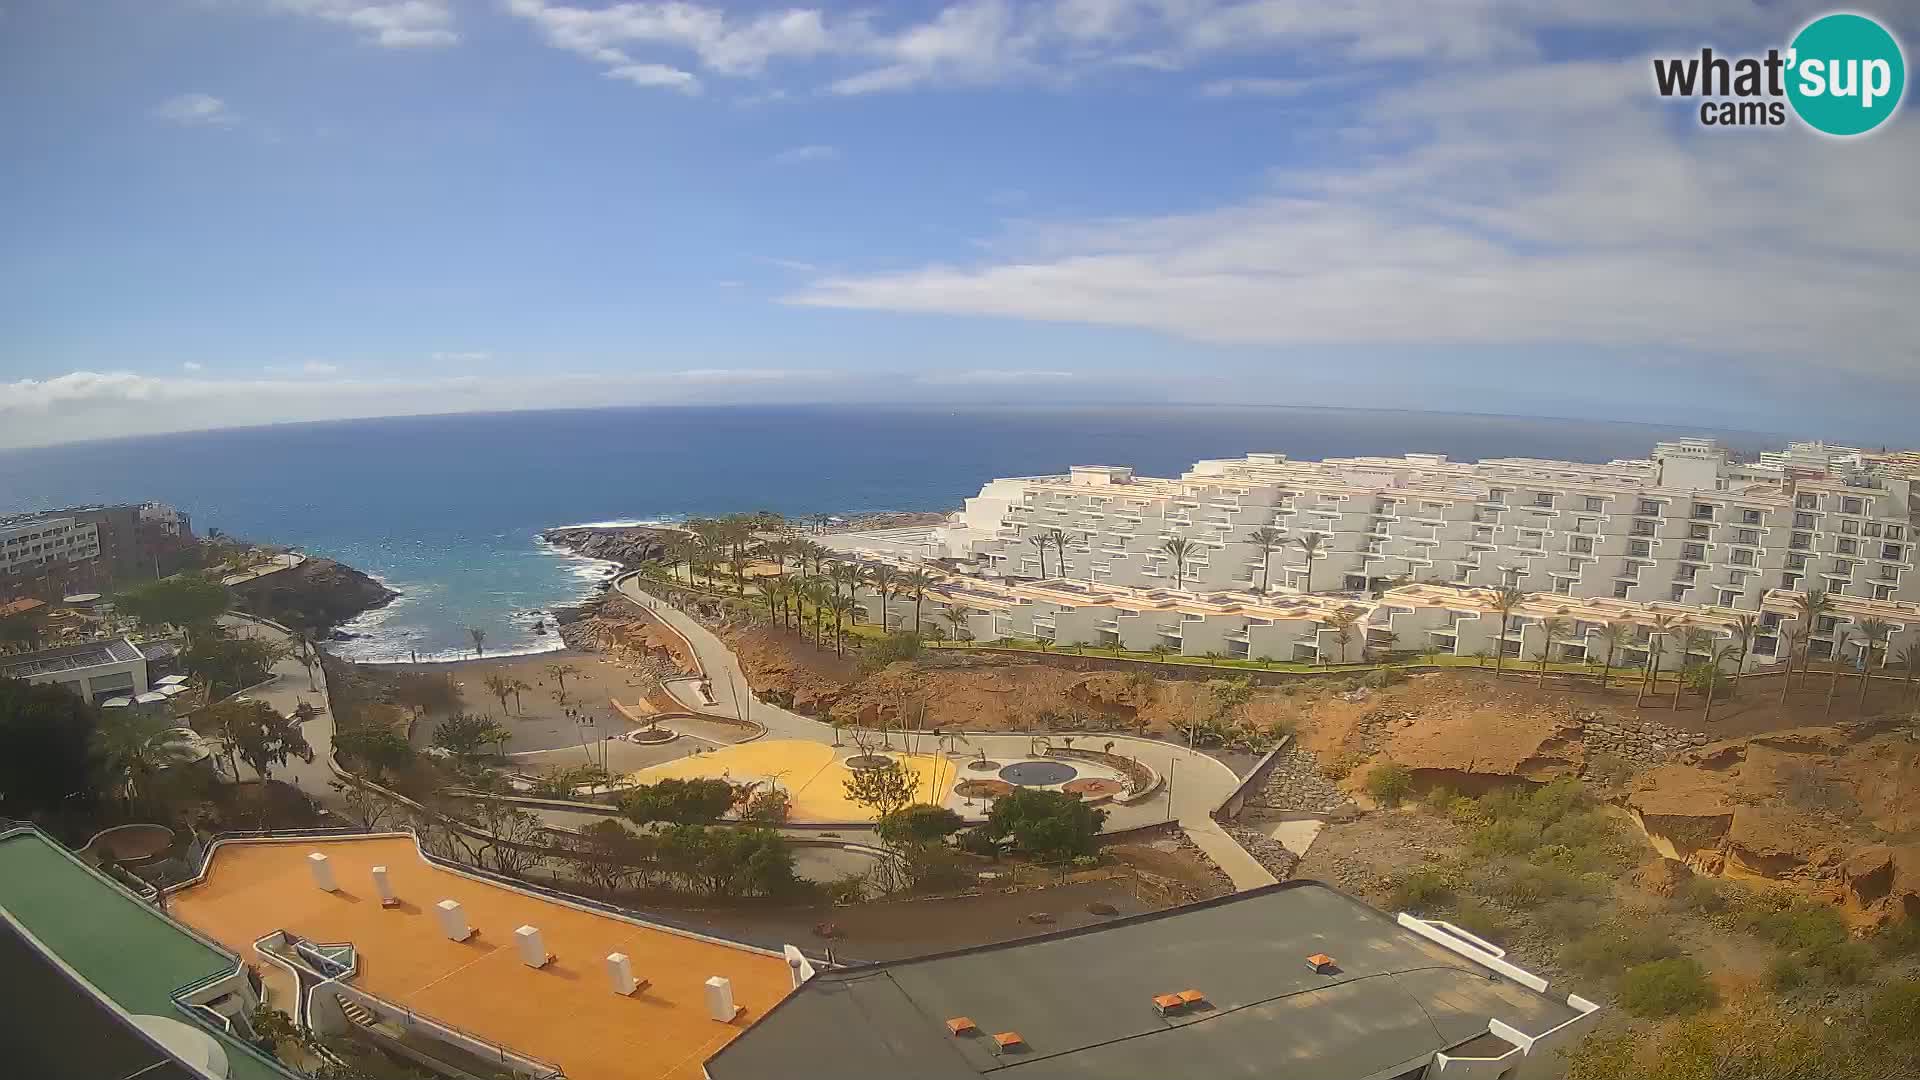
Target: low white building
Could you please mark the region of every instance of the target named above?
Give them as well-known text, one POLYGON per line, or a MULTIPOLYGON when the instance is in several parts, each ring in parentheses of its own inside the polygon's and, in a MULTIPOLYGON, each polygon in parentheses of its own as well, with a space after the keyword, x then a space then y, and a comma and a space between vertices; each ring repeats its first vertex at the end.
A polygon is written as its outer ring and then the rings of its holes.
POLYGON ((84 699, 95 704, 110 698, 145 693, 149 690, 147 659, 139 646, 124 638, 61 647, 37 652, 0 657, 0 678, 15 678, 38 684, 54 683, 67 686, 84 699))

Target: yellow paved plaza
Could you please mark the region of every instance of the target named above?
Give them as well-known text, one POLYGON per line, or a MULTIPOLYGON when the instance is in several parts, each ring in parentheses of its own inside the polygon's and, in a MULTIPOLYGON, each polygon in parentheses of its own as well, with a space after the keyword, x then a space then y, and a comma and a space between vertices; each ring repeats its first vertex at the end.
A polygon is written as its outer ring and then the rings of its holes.
MULTIPOLYGON (((629 774, 630 781, 644 784, 666 779, 724 778, 736 784, 775 778, 792 796, 792 820, 808 822, 851 822, 872 820, 871 812, 845 798, 844 782, 850 774, 841 757, 852 750, 804 740, 759 740, 672 761, 629 774)), ((887 751, 885 755, 901 763, 917 780, 915 800, 943 806, 955 779, 955 764, 941 756, 887 751)))

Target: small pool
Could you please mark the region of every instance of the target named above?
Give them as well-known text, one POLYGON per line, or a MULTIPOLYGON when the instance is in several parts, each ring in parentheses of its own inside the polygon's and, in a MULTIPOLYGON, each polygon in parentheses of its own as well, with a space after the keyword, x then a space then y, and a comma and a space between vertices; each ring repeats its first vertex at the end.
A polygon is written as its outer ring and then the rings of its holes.
POLYGON ((1009 764, 999 771, 1000 778, 1013 785, 1039 787, 1057 785, 1070 781, 1078 776, 1078 771, 1072 766, 1056 761, 1028 760, 1009 764))

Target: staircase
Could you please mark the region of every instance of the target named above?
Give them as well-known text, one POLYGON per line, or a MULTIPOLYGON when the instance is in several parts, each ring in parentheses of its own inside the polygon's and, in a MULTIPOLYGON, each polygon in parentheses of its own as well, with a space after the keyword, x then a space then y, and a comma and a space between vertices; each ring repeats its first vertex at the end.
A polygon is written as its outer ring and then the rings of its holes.
POLYGON ((363 1027, 372 1028, 376 1025, 378 1019, 374 1013, 357 1003, 336 995, 336 999, 343 1014, 352 1022, 363 1027))

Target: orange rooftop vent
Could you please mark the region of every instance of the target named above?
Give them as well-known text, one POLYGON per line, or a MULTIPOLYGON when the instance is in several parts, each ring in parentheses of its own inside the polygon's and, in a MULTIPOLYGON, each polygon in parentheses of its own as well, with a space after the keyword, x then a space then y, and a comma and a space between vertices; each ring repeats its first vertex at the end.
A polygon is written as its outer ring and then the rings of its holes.
POLYGON ((993 1036, 997 1050, 1003 1053, 1026 1046, 1023 1038, 1018 1032, 1012 1031, 998 1033, 993 1036))
POLYGON ((1334 958, 1327 954, 1321 953, 1311 955, 1306 958, 1309 965, 1317 974, 1327 975, 1333 973, 1336 967, 1334 958))
POLYGON ((958 1036, 974 1034, 979 1030, 973 1019, 963 1016, 947 1019, 946 1025, 951 1035, 958 1036))

